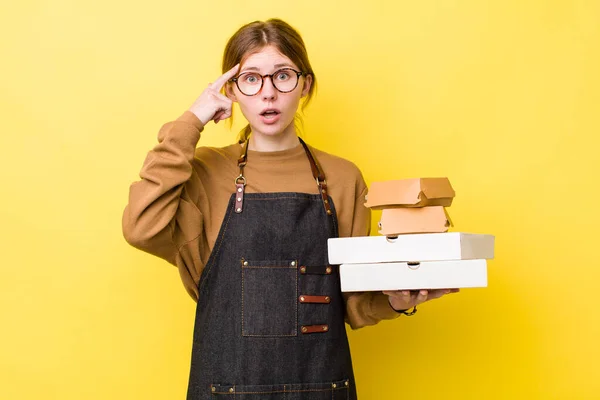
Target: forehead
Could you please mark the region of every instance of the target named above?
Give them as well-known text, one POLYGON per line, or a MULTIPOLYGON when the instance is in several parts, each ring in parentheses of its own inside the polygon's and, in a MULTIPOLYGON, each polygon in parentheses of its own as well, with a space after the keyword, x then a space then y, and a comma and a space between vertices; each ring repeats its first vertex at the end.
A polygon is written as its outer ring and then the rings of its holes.
POLYGON ((276 68, 286 66, 296 68, 298 67, 288 58, 284 55, 275 47, 269 45, 256 52, 249 55, 243 60, 240 70, 256 70, 260 72, 267 72, 276 68))

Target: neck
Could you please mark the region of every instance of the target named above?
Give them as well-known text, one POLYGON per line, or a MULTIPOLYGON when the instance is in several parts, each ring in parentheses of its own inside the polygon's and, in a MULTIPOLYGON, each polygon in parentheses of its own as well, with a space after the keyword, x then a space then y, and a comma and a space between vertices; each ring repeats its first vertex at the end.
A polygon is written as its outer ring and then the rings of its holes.
POLYGON ((299 143, 293 122, 282 132, 275 135, 266 135, 254 130, 252 132, 248 146, 249 150, 264 152, 282 151, 296 147, 299 143))

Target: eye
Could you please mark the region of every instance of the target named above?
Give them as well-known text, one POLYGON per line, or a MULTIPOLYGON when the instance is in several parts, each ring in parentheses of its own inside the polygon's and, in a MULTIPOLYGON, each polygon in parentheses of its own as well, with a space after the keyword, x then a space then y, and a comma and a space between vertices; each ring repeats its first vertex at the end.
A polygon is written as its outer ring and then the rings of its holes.
POLYGON ((243 76, 242 81, 249 84, 255 84, 261 81, 258 75, 256 74, 251 73, 243 76))
POLYGON ((289 71, 284 71, 286 70, 277 72, 276 77, 277 80, 280 81, 285 81, 289 79, 290 79, 290 75, 289 71))

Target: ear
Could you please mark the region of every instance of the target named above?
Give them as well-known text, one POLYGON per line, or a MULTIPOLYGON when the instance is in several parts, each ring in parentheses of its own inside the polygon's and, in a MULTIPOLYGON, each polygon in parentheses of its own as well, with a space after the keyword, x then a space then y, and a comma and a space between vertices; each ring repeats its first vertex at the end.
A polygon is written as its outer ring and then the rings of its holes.
POLYGON ((237 102, 237 99, 234 88, 234 84, 231 82, 227 82, 224 87, 225 94, 228 98, 234 102, 237 102))
POLYGON ((301 97, 303 97, 307 96, 309 92, 312 85, 313 79, 312 75, 310 74, 305 76, 304 77, 304 85, 302 91, 301 97))

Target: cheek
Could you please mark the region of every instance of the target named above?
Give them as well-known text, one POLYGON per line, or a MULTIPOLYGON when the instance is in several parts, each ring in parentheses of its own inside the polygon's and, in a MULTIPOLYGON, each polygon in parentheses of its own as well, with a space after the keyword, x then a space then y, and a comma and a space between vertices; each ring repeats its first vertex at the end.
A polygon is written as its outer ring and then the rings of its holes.
POLYGON ((252 117, 260 111, 259 109, 257 112, 257 107, 253 102, 248 100, 243 100, 245 101, 238 101, 238 104, 242 113, 247 118, 252 117))
POLYGON ((290 97, 288 105, 289 109, 290 112, 295 113, 299 108, 299 106, 301 99, 300 95, 290 97))

